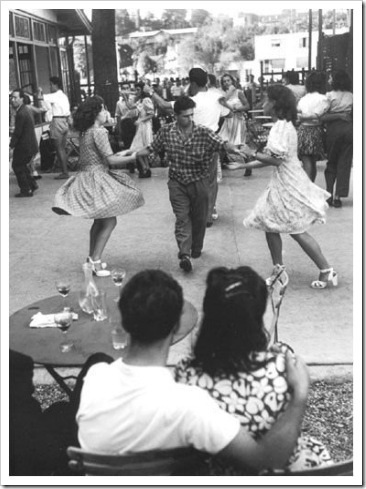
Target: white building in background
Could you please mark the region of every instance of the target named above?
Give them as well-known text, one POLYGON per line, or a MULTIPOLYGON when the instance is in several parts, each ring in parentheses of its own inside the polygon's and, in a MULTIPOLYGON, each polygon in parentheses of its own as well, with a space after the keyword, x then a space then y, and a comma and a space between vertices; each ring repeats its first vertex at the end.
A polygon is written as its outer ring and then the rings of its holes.
MULTIPOLYGON (((247 77, 251 74, 254 75, 256 82, 261 75, 261 60, 263 63, 263 72, 267 73, 291 70, 295 70, 308 69, 309 43, 309 32, 295 32, 297 33, 277 34, 255 36, 254 43, 255 59, 252 61, 243 61, 237 68, 240 74, 241 83, 245 82, 247 77)), ((318 31, 312 31, 312 38, 311 67, 315 69, 317 56, 318 40, 319 35, 318 31)), ((348 27, 344 27, 335 30, 335 34, 342 34, 350 31, 348 27)), ((325 36, 334 34, 332 29, 328 30, 322 30, 325 36)))

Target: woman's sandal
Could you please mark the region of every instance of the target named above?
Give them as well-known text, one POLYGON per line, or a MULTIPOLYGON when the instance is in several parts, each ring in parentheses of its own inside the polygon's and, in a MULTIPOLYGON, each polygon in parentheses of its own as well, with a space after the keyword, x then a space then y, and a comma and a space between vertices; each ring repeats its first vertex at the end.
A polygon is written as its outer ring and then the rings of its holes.
POLYGON ((287 285, 289 280, 289 279, 288 275, 286 271, 286 267, 284 265, 276 264, 273 269, 272 274, 271 276, 266 279, 266 286, 271 287, 276 280, 280 277, 281 277, 281 281, 282 283, 287 285))
POLYGON ((327 280, 319 280, 321 279, 316 280, 311 283, 311 287, 314 289, 323 289, 331 285, 332 284, 335 288, 338 284, 338 276, 336 272, 335 272, 333 268, 328 268, 330 269, 326 269, 320 270, 320 274, 328 274, 327 280))
POLYGON ((105 277, 110 276, 110 271, 106 269, 107 265, 106 263, 102 263, 100 259, 95 261, 94 261, 89 257, 88 256, 87 260, 92 266, 93 275, 95 275, 99 277, 105 277))

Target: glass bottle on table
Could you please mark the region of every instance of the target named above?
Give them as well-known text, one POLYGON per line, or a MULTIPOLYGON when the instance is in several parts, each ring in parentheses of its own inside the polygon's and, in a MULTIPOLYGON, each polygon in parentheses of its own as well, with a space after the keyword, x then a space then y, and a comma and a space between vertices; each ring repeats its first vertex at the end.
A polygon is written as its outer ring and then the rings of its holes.
POLYGON ((99 291, 95 282, 93 278, 92 267, 91 263, 85 262, 82 267, 84 274, 84 285, 83 289, 79 293, 79 304, 82 310, 88 314, 93 314, 93 309, 92 298, 98 295, 99 291))

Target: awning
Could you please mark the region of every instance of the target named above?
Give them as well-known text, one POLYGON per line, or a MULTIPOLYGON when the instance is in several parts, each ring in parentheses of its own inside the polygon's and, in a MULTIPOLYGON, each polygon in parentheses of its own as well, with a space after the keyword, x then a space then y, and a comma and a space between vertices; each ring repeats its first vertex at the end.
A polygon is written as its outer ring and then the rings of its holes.
POLYGON ((83 10, 79 9, 53 9, 57 16, 57 20, 60 25, 61 31, 65 34, 72 35, 76 36, 87 35, 91 34, 92 30, 92 25, 88 18, 85 14, 83 10))

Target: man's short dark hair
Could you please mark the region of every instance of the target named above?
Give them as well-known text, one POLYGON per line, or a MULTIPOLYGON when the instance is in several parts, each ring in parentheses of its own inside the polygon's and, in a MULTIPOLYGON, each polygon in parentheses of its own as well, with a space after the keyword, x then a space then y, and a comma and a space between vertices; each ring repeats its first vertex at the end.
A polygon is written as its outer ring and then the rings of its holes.
POLYGON ((196 107, 196 103, 189 97, 185 95, 178 97, 175 103, 174 104, 174 113, 178 115, 183 111, 184 111, 195 108, 196 107))
POLYGON ((191 83, 194 82, 200 87, 204 87, 207 84, 208 78, 207 72, 200 68, 192 68, 189 72, 189 79, 191 83))
POLYGON ((62 83, 59 77, 54 76, 50 78, 50 82, 53 84, 58 86, 58 88, 62 88, 62 83))
POLYGON ((216 76, 213 74, 208 74, 208 78, 210 82, 210 85, 216 87, 217 81, 216 76))
POLYGON ((130 335, 133 340, 142 343, 151 343, 166 338, 170 333, 179 321, 182 312, 183 304, 183 292, 181 287, 175 279, 166 273, 160 270, 145 270, 134 275, 125 286, 122 291, 119 303, 119 307, 121 314, 123 327, 130 335))
POLYGON ((24 99, 25 95, 25 91, 24 93, 23 89, 19 88, 15 88, 17 89, 12 90, 12 95, 14 92, 18 92, 19 93, 19 97, 23 99, 24 99))

